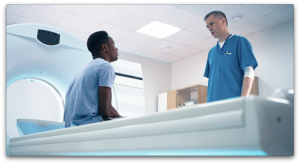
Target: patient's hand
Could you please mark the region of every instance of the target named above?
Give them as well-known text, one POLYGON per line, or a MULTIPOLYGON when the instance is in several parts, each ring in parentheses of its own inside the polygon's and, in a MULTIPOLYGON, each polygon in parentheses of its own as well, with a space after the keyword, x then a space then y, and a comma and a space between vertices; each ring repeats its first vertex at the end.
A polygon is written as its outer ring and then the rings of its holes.
POLYGON ((122 117, 115 109, 111 104, 112 95, 111 94, 111 88, 107 87, 98 86, 98 109, 101 116, 106 118, 109 117, 113 118, 118 117, 122 117))

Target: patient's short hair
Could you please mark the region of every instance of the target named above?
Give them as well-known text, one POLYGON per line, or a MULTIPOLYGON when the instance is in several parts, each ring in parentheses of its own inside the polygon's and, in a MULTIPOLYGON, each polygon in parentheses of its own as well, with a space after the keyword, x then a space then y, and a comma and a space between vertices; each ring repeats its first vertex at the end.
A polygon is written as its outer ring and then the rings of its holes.
POLYGON ((216 11, 212 11, 207 14, 204 18, 204 21, 206 21, 209 16, 213 14, 217 19, 220 19, 225 18, 227 27, 228 27, 228 24, 227 19, 225 13, 224 13, 221 11, 214 10, 216 11))
POLYGON ((90 35, 87 41, 87 46, 89 51, 91 52, 92 56, 99 55, 101 55, 98 53, 100 53, 102 46, 102 44, 108 44, 108 41, 109 37, 107 32, 105 31, 97 31, 90 35))

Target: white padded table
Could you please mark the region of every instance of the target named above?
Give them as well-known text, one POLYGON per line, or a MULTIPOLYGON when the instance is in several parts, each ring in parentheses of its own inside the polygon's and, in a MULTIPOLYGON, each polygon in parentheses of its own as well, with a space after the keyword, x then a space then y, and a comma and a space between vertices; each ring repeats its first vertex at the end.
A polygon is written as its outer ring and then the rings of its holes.
POLYGON ((293 115, 294 105, 283 99, 251 97, 246 98, 244 97, 186 107, 134 118, 127 118, 57 130, 13 138, 10 141, 9 151, 10 155, 33 156, 56 155, 61 156, 84 155, 100 155, 135 156, 140 155, 144 156, 151 155, 177 155, 181 156, 190 155, 294 155, 294 117, 293 115))

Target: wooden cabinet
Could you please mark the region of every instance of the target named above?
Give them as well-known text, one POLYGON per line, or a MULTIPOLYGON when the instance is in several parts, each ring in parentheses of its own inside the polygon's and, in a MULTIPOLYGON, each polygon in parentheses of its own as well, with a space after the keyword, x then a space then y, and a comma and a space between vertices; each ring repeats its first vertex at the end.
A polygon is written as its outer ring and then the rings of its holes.
POLYGON ((206 102, 207 88, 206 86, 198 85, 197 85, 181 89, 168 92, 167 93, 167 110, 178 108, 186 105, 189 100, 193 101, 193 104, 199 104, 204 103, 206 102))
POLYGON ((173 109, 176 108, 176 90, 168 92, 167 93, 167 110, 173 109))
MULTIPOLYGON (((189 105, 199 104, 206 103, 207 93, 207 86, 199 85, 196 85, 192 86, 176 90, 170 91, 166 93, 159 94, 158 103, 158 111, 164 111, 178 108, 189 105)), ((250 93, 250 95, 254 95, 258 96, 259 95, 258 88, 258 77, 255 76, 250 93)))

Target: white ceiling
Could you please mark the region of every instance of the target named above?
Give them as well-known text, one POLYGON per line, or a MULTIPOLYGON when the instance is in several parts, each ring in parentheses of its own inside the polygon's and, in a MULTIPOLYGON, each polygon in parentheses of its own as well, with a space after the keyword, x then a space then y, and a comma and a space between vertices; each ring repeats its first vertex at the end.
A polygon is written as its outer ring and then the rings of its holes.
POLYGON ((222 10, 226 15, 228 20, 229 30, 232 34, 242 35, 246 37, 255 33, 294 19, 294 5, 281 5, 276 5, 7 5, 7 25, 26 23, 36 23, 48 25, 58 28, 71 34, 85 43, 90 34, 96 31, 105 30, 114 39, 119 50, 134 54, 148 57, 167 62, 174 62, 207 51, 217 43, 216 39, 212 37, 205 26, 204 17, 208 12, 215 10, 222 10), (135 31, 155 20, 181 28, 181 31, 165 38, 161 39, 138 33, 135 31), (245 17, 240 21, 234 21, 230 17, 237 14, 241 14, 245 17), (172 49, 161 49, 160 46, 170 46, 172 49))

